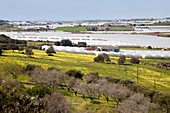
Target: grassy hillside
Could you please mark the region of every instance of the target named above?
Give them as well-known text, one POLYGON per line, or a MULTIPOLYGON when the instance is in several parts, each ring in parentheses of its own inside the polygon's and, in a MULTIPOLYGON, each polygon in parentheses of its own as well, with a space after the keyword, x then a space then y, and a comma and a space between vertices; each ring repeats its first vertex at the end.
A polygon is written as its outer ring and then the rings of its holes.
POLYGON ((73 33, 80 32, 85 32, 86 31, 86 27, 84 26, 77 26, 73 27, 60 27, 56 28, 56 30, 68 32, 75 32, 73 33))
MULTIPOLYGON (((113 65, 109 64, 105 64, 93 63, 93 58, 95 57, 94 55, 78 54, 59 52, 53 56, 47 56, 47 54, 43 51, 38 50, 34 50, 34 58, 27 58, 25 55, 18 52, 17 51, 13 53, 13 52, 9 50, 10 51, 3 51, 5 56, 0 56, 0 61, 1 69, 0 73, 2 74, 5 67, 11 63, 16 63, 20 64, 24 67, 28 64, 34 64, 39 65, 46 69, 49 67, 53 66, 58 68, 62 70, 63 72, 67 71, 71 69, 81 70, 84 74, 86 74, 90 72, 97 72, 102 76, 109 76, 107 75, 113 76, 124 79, 128 79, 133 81, 137 81, 136 80, 137 67, 135 65, 131 65, 129 61, 129 59, 127 59, 126 64, 128 65, 116 65, 118 64, 113 65)), ((168 70, 158 68, 153 66, 140 64, 138 65, 139 75, 139 84, 146 86, 153 90, 154 86, 154 78, 157 82, 157 90, 165 93, 169 93, 170 95, 170 71, 168 70)), ((149 59, 140 59, 143 61, 148 61, 154 63, 158 62, 159 61, 170 61, 170 60, 149 59)), ((24 76, 19 76, 19 79, 23 81, 29 81, 29 77, 22 75, 24 76)), ((117 61, 118 57, 110 57, 113 62, 117 63, 117 61)))

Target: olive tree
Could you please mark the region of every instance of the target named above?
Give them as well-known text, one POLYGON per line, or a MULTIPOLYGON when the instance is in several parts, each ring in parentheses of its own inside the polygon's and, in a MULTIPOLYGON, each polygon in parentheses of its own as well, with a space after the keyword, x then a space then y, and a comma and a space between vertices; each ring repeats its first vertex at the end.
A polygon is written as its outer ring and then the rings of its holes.
POLYGON ((105 61, 110 62, 109 55, 108 55, 104 53, 103 54, 99 54, 98 56, 94 58, 94 62, 101 63, 105 63, 105 61))
POLYGON ((123 56, 120 56, 118 60, 118 64, 120 65, 124 64, 126 60, 126 56, 125 55, 121 55, 123 56))
POLYGON ((46 50, 46 52, 48 55, 49 56, 55 56, 52 54, 57 52, 54 51, 54 48, 52 46, 50 47, 46 50))
POLYGON ((112 84, 110 94, 111 98, 117 103, 117 108, 119 105, 119 103, 126 99, 132 94, 131 90, 130 90, 126 87, 120 84, 112 84))
POLYGON ((130 60, 131 63, 134 64, 139 64, 140 62, 140 60, 136 57, 132 57, 130 60))
POLYGON ((25 52, 27 56, 31 58, 31 54, 32 56, 34 54, 32 50, 32 48, 26 48, 25 52))

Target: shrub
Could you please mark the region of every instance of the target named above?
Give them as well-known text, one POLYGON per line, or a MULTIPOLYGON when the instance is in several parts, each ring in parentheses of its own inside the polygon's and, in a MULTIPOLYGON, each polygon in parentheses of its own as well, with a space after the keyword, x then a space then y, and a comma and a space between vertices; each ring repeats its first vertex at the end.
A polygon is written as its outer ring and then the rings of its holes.
POLYGON ((28 64, 25 69, 27 75, 31 75, 31 72, 37 67, 41 67, 34 64, 28 64))
POLYGON ((132 57, 130 61, 132 64, 139 64, 140 62, 138 58, 136 57, 132 57))
POLYGON ((42 85, 37 85, 32 88, 33 89, 28 90, 28 93, 32 96, 38 96, 38 98, 43 98, 46 94, 50 94, 51 93, 50 89, 42 85))
POLYGON ((72 76, 77 79, 77 78, 82 79, 83 79, 84 74, 82 73, 81 72, 81 71, 74 70, 70 70, 66 72, 67 75, 72 76))
POLYGON ((63 46, 72 46, 72 42, 68 39, 63 39, 62 41, 61 39, 60 45, 63 46))
POLYGON ((109 55, 108 55, 104 53, 102 54, 101 54, 94 58, 94 62, 101 63, 105 63, 105 61, 110 62, 109 55))
POLYGON ((158 64, 157 62, 155 66, 163 69, 170 69, 170 62, 158 62, 158 64))
POLYGON ((51 53, 56 53, 54 50, 54 48, 52 46, 46 50, 46 52, 48 55, 49 56, 55 56, 51 53))
POLYGON ((150 46, 148 46, 147 49, 152 49, 152 47, 150 46))
POLYGON ((155 94, 153 98, 153 101, 158 104, 160 105, 160 107, 164 112, 169 113, 170 111, 170 95, 166 94, 164 94, 158 93, 160 94, 155 94))
POLYGON ((107 77, 103 77, 109 82, 113 83, 117 83, 121 80, 120 79, 110 76, 105 76, 107 77))
POLYGON ((59 71, 61 70, 57 68, 52 66, 53 67, 50 67, 46 70, 50 71, 54 70, 59 71))
POLYGON ((119 83, 125 85, 125 86, 134 84, 134 82, 130 80, 120 80, 119 83))

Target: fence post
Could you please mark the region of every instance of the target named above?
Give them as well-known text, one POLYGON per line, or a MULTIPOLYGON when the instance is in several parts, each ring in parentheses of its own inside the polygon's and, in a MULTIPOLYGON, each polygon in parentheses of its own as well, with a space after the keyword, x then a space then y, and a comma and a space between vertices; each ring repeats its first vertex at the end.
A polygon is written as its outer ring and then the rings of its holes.
POLYGON ((154 76, 154 89, 156 92, 156 78, 154 76))
POLYGON ((124 68, 125 73, 125 77, 127 75, 127 71, 126 64, 124 68))
POLYGON ((137 77, 136 76, 137 81, 137 85, 139 81, 139 75, 138 68, 138 64, 137 67, 136 66, 137 69, 136 71, 137 77))
POLYGON ((117 64, 117 76, 119 76, 119 64, 117 64))

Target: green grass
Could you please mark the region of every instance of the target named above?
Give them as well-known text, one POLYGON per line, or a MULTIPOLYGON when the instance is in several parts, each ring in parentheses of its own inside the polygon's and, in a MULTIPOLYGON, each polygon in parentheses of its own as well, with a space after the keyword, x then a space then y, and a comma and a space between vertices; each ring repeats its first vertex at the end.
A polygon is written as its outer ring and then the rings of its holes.
POLYGON ((156 23, 149 25, 152 26, 170 26, 170 22, 164 22, 160 23, 156 23))
POLYGON ((133 31, 132 27, 109 27, 110 29, 110 31, 133 31))
POLYGON ((91 99, 87 98, 82 99, 84 98, 80 95, 77 95, 77 96, 70 92, 69 92, 65 89, 57 88, 56 90, 62 93, 67 99, 70 104, 71 102, 71 112, 74 113, 81 113, 79 112, 86 113, 114 113, 114 108, 116 105, 116 103, 112 100, 111 100, 107 103, 104 97, 102 97, 99 99, 89 100, 91 99))
MULTIPOLYGON (((34 58, 28 58, 27 56, 16 51, 13 54, 12 50, 7 50, 9 51, 3 51, 4 56, 0 56, 0 75, 2 75, 6 66, 12 63, 16 63, 21 65, 24 67, 28 64, 35 64, 41 66, 46 69, 49 67, 53 66, 58 68, 65 72, 71 69, 81 70, 84 74, 86 74, 90 72, 99 72, 100 76, 106 76, 108 75, 113 76, 124 79, 129 79, 133 81, 136 81, 136 66, 134 65, 126 65, 126 72, 125 69, 125 65, 113 65, 94 63, 93 62, 94 55, 79 54, 75 54, 62 52, 58 52, 53 56, 47 56, 47 54, 42 50, 33 50, 34 54, 34 58)), ((71 112, 74 113, 86 112, 93 113, 114 113, 114 107, 116 106, 115 102, 111 101, 110 100, 108 104, 103 96, 102 98, 101 96, 100 100, 94 99, 96 100, 92 101, 88 98, 83 99, 80 95, 76 96, 72 93, 68 92, 65 88, 64 90, 59 87, 56 87, 56 90, 62 93, 67 99, 71 106, 71 112)), ((139 84, 146 86, 153 90, 154 86, 154 78, 156 78, 157 82, 157 90, 164 93, 170 94, 170 71, 161 69, 156 67, 147 65, 139 64, 139 84)), ((30 81, 30 77, 26 75, 19 75, 18 80, 23 82, 25 87, 30 88, 34 86, 34 84, 30 81)), ((147 61, 153 63, 157 63, 155 62, 162 61, 169 62, 170 60, 150 59, 140 59, 143 61, 147 61)), ((111 57, 112 62, 117 62, 118 57, 111 57)), ((126 64, 130 64, 130 59, 127 59, 126 64)), ((6 77, 11 78, 11 74, 6 77)))
POLYGON ((32 41, 28 41, 27 44, 29 46, 37 46, 43 44, 50 44, 54 45, 54 42, 47 42, 43 41, 43 42, 32 41))
MULTIPOLYGON (((57 30, 67 32, 77 33, 82 32, 86 32, 86 26, 76 26, 74 27, 60 27, 55 29, 57 30)), ((111 30, 109 31, 131 31, 134 30, 130 27, 107 27, 111 30)), ((98 27, 99 32, 100 31, 106 27, 98 27)))
POLYGON ((86 31, 86 27, 84 26, 77 26, 73 27, 59 27, 55 29, 57 30, 67 32, 71 32, 75 33, 80 32, 85 32, 86 31))
MULTIPOLYGON (((33 50, 35 54, 33 58, 29 58, 22 54, 18 52, 17 51, 13 53, 12 50, 8 50, 10 51, 3 51, 5 56, 0 56, 0 66, 1 68, 0 73, 2 74, 5 67, 7 65, 11 63, 16 63, 20 64, 24 67, 29 64, 34 64, 39 65, 46 69, 49 67, 53 66, 58 68, 65 72, 71 69, 81 70, 84 74, 86 74, 90 72, 97 72, 102 76, 114 76, 123 79, 128 79, 136 82, 136 66, 134 65, 123 65, 116 65, 118 64, 113 65, 109 64, 105 64, 93 63, 93 58, 96 56, 92 55, 80 54, 75 54, 62 52, 58 52, 53 56, 47 56, 47 54, 43 51, 37 50, 33 50)), ((157 83, 157 90, 161 92, 170 94, 170 71, 168 70, 158 68, 153 66, 147 65, 139 64, 139 84, 146 86, 151 89, 155 88, 154 87, 154 78, 156 79, 157 83)), ((158 62, 159 61, 165 61, 169 62, 170 60, 150 59, 140 59, 143 61, 148 61, 154 63, 158 62)), ((29 82, 29 78, 23 75, 22 74, 19 78, 19 79, 26 82, 29 82)), ((112 61, 117 63, 117 61, 118 57, 111 57, 112 61)), ((130 64, 130 59, 126 59, 126 64, 130 64)))

